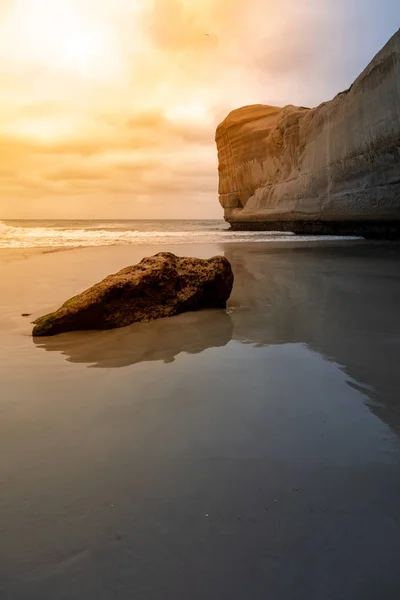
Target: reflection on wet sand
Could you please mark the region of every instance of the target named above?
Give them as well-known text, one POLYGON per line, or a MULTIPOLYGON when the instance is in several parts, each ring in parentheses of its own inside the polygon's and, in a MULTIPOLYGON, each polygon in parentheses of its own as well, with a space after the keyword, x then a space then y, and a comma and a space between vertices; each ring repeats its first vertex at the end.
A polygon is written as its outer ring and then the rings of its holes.
POLYGON ((235 286, 231 301, 242 308, 232 313, 235 340, 265 345, 291 343, 303 343, 327 358, 341 365, 352 380, 358 383, 363 392, 370 397, 372 410, 385 421, 397 427, 400 423, 400 404, 397 399, 400 386, 400 373, 398 367, 400 356, 400 320, 397 315, 400 302, 400 251, 398 245, 362 244, 354 245, 284 248, 269 252, 257 247, 247 248, 246 253, 237 247, 227 248, 225 254, 232 264, 235 275, 235 286))
POLYGON ((174 361, 175 357, 182 352, 197 354, 210 347, 217 347, 226 345, 232 338, 233 325, 230 317, 225 311, 217 310, 208 310, 199 312, 188 313, 174 317, 145 323, 138 323, 131 326, 110 331, 74 332, 47 338, 34 338, 36 345, 48 351, 57 351, 65 355, 70 362, 89 364, 94 367, 107 368, 117 368, 147 361, 163 361, 167 363, 174 361))
POLYGON ((171 362, 180 352, 199 353, 208 348, 226 345, 230 340, 259 345, 302 343, 343 367, 351 380, 349 384, 359 386, 376 404, 372 409, 383 419, 400 421, 400 412, 397 401, 397 391, 400 387, 400 374, 397 367, 400 356, 400 320, 397 315, 400 302, 400 251, 397 245, 363 243, 346 245, 342 243, 331 246, 323 245, 274 247, 270 245, 225 245, 222 250, 232 264, 235 275, 234 288, 227 311, 209 311, 192 313, 112 331, 63 334, 52 338, 43 338, 35 342, 42 349, 64 353, 69 361, 88 364, 98 367, 121 367, 144 361, 158 361, 171 362))

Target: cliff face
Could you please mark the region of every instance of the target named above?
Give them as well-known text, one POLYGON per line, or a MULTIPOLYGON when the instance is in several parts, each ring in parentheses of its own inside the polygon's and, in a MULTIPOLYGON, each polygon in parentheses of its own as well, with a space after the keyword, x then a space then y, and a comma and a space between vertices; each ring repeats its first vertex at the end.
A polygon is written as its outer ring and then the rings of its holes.
POLYGON ((269 229, 316 233, 342 233, 389 237, 400 237, 400 29, 358 78, 349 90, 338 95, 331 101, 312 109, 289 106, 282 108, 260 105, 248 106, 234 111, 218 126, 216 135, 219 163, 219 199, 225 211, 225 218, 235 229, 269 229))

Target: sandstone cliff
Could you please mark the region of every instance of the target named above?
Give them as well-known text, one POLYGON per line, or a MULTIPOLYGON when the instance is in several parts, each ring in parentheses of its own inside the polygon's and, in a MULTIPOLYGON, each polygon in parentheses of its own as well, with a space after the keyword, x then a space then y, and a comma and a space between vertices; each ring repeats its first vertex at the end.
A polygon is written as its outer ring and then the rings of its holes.
POLYGON ((236 229, 256 229, 289 230, 301 233, 345 233, 381 237, 400 237, 400 29, 346 92, 342 92, 331 101, 312 109, 290 106, 282 108, 261 105, 247 106, 234 111, 218 126, 216 135, 219 163, 219 199, 225 211, 225 219, 236 229))

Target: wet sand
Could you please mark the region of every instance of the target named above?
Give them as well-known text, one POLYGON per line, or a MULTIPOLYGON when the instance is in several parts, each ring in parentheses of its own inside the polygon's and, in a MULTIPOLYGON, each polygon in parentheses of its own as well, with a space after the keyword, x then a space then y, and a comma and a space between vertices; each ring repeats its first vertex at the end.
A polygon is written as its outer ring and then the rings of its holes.
POLYGON ((76 333, 32 341, 29 321, 113 271, 165 248, 128 247, 96 248, 27 256, 25 260, 0 260, 0 598, 10 600, 208 599, 392 600, 400 596, 400 513, 398 500, 400 493, 400 252, 396 244, 342 243, 300 245, 240 244, 168 247, 177 253, 204 256, 225 254, 235 270, 235 285, 228 309, 188 314, 108 332, 76 333))

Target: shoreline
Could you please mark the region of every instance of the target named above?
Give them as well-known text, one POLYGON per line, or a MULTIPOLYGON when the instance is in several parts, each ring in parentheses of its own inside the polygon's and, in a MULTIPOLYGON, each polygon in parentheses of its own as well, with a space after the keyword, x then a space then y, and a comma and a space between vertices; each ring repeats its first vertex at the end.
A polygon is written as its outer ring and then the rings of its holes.
POLYGON ((222 241, 211 242, 207 241, 171 243, 149 243, 92 245, 70 246, 61 247, 55 246, 42 246, 22 248, 0 248, 0 265, 16 261, 23 260, 38 256, 75 251, 77 252, 98 250, 102 252, 106 249, 131 249, 133 253, 147 249, 151 252, 155 247, 158 252, 171 252, 179 253, 180 248, 188 249, 192 248, 213 246, 246 247, 250 246, 259 247, 266 251, 270 248, 271 251, 278 248, 286 249, 297 248, 327 247, 360 245, 387 246, 400 246, 400 241, 394 240, 372 240, 361 238, 343 239, 339 235, 337 239, 327 239, 303 240, 294 238, 289 241, 276 240, 222 241))

